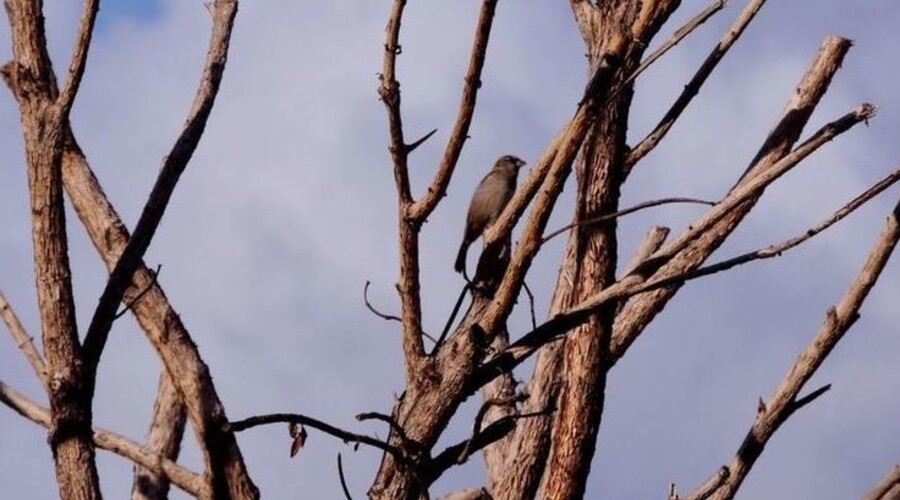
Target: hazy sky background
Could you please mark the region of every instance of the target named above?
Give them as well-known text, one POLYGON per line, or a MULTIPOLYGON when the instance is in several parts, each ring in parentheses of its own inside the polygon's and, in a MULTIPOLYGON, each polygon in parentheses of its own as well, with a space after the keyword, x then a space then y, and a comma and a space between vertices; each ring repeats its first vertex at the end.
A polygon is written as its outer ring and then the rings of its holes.
MULTIPOLYGON (((389 0, 318 2, 272 1, 241 3, 224 83, 205 136, 171 203, 146 262, 163 266, 160 282, 197 343, 232 419, 268 412, 299 411, 357 431, 387 435, 382 425, 356 423, 352 416, 363 411, 388 412, 403 382, 398 330, 363 309, 362 284, 372 280, 371 300, 386 312, 398 312, 394 193, 384 111, 376 93, 389 0)), ((665 498, 670 481, 687 492, 732 457, 755 415, 757 398, 768 396, 856 273, 899 193, 896 187, 832 230, 779 259, 756 263, 687 285, 612 373, 588 498, 665 498)), ((641 164, 623 192, 623 207, 660 196, 720 197, 747 165, 826 35, 839 34, 856 42, 805 134, 868 100, 882 109, 869 127, 859 126, 822 150, 777 184, 714 260, 781 240, 817 222, 898 165, 898 1, 774 0, 769 2, 661 147, 641 164)), ((212 22, 201 1, 104 1, 84 83, 73 113, 74 130, 108 196, 132 228, 161 164, 180 128, 194 93, 212 22)), ((475 119, 448 196, 422 232, 422 275, 425 327, 438 332, 462 283, 451 270, 469 195, 495 157, 513 152, 532 162, 574 110, 584 79, 584 51, 566 1, 500 1, 475 119)), ((792 418, 774 437, 739 498, 858 499, 900 458, 900 380, 896 361, 900 346, 900 282, 896 257, 864 307, 862 318, 821 369, 807 390, 832 382, 832 391, 792 418)), ((438 134, 412 156, 410 170, 416 196, 427 186, 453 123, 479 1, 409 2, 403 27, 400 66, 406 133, 413 138, 437 126, 438 134)), ((289 438, 281 425, 250 430, 238 436, 253 478, 267 498, 340 498, 334 455, 341 450, 352 492, 362 499, 381 457, 370 449, 353 449, 314 431, 300 456, 288 460, 289 438)), ((32 333, 39 337, 21 134, 16 104, 6 91, 0 103, 0 285, 32 333)), ((95 403, 95 424, 141 441, 146 431, 161 364, 132 318, 117 321, 101 365, 95 403)), ((639 79, 629 138, 635 143, 653 126, 746 2, 736 1, 639 79)), ((45 430, 0 407, 0 480, 7 498, 46 499, 58 495, 45 430)), ((104 282, 105 270, 74 216, 68 231, 80 326, 85 329, 104 282)), ((676 233, 703 211, 700 207, 649 210, 620 222, 623 260, 650 224, 670 225, 676 233)), ((47 2, 47 29, 57 72, 66 67, 80 2, 47 2)), ((0 378, 43 403, 40 387, 12 340, 0 340, 0 378)), ((564 238, 559 238, 537 261, 530 281, 541 316, 546 311, 564 238)), ((131 463, 100 450, 99 467, 106 498, 127 498, 131 483, 131 463)), ((484 484, 478 457, 435 484, 432 494, 484 484)), ((452 443, 466 436, 477 401, 468 402, 443 441, 452 443)), ((707 5, 705 1, 687 1, 662 36, 707 5)), ((189 433, 182 460, 196 471, 202 466, 189 433)), ((553 228, 568 221, 573 207, 566 196, 554 215, 553 228)), ((514 336, 526 330, 527 309, 518 309, 509 325, 514 336)), ((8 27, 1 23, 0 59, 11 58, 8 27)))

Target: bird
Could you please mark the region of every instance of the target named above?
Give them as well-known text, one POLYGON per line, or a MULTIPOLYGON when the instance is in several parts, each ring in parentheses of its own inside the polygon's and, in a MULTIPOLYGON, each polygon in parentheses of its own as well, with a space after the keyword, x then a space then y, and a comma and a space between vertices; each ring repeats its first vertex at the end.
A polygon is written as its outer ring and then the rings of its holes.
POLYGON ((516 187, 518 170, 527 163, 514 155, 504 155, 497 160, 489 173, 481 180, 472 197, 468 211, 463 239, 458 252, 454 267, 455 271, 461 273, 465 276, 466 259, 468 247, 494 223, 514 194, 516 187))

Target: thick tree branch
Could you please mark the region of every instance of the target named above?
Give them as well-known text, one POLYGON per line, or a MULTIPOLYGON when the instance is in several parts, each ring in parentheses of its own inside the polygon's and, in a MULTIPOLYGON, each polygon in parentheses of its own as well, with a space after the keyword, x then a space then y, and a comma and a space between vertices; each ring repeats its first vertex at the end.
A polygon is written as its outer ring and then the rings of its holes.
POLYGON ((24 138, 31 213, 34 268, 48 383, 51 417, 49 442, 52 452, 60 495, 88 500, 101 498, 91 431, 93 383, 87 375, 77 329, 69 263, 61 169, 63 145, 62 122, 58 108, 54 106, 58 93, 46 42, 41 1, 6 0, 5 4, 11 30, 14 60, 4 65, 2 72, 19 105, 24 138))
MULTIPOLYGON (((539 249, 541 238, 553 208, 572 169, 572 164, 594 119, 599 111, 598 105, 604 102, 614 76, 619 70, 622 56, 628 48, 625 38, 617 38, 609 44, 597 67, 584 99, 570 122, 542 186, 535 199, 531 214, 522 233, 520 241, 516 247, 502 281, 498 288, 493 302, 479 322, 482 330, 486 332, 494 332, 498 326, 509 315, 533 259, 539 249)), ((507 237, 499 232, 505 228, 495 223, 485 234, 486 246, 497 245, 507 237)))
POLYGON ((638 143, 629 154, 625 162, 625 175, 627 176, 633 167, 638 162, 658 145, 697 94, 710 75, 731 47, 735 43, 764 4, 766 0, 751 0, 736 20, 706 59, 660 122, 649 135, 638 143))
POLYGON ((727 0, 716 0, 703 10, 673 32, 671 36, 641 62, 637 69, 635 70, 617 86, 617 90, 612 93, 612 96, 616 95, 618 91, 625 88, 661 57, 709 19, 724 8, 727 0))
MULTIPOLYGON (((801 134, 804 127, 816 106, 826 91, 851 45, 851 41, 835 37, 828 37, 823 43, 818 53, 788 103, 781 117, 748 167, 747 174, 736 184, 733 190, 741 188, 753 177, 769 170, 786 156, 801 134)), ((739 206, 660 269, 656 274, 657 278, 678 274, 700 266, 730 235, 755 205, 758 197, 754 197, 739 206)), ((649 323, 677 292, 679 287, 673 286, 631 300, 616 317, 613 336, 614 344, 623 348, 614 354, 615 359, 619 358, 649 323)), ((870 107, 859 109, 865 116, 870 116, 874 109, 870 107)))
POLYGON ((900 238, 900 202, 898 202, 875 243, 860 272, 839 302, 828 310, 823 324, 813 339, 799 356, 769 401, 763 405, 739 450, 728 466, 730 475, 710 498, 721 500, 733 498, 737 490, 775 432, 790 416, 793 412, 811 401, 825 390, 816 391, 809 397, 798 399, 799 393, 839 342, 859 317, 859 310, 880 276, 900 238))
MULTIPOLYGON (((117 454, 167 479, 185 492, 202 499, 208 499, 212 498, 203 476, 186 469, 164 456, 159 455, 120 435, 98 428, 93 428, 93 442, 99 447, 117 454)), ((46 428, 50 428, 51 424, 50 412, 0 380, 0 401, 24 417, 46 428)))
POLYGON ((551 239, 573 228, 580 227, 607 222, 644 209, 670 204, 700 204, 710 206, 715 206, 716 202, 694 198, 678 197, 672 197, 646 201, 622 210, 581 221, 574 222, 560 228, 551 232, 542 238, 541 243, 542 245, 551 239))
MULTIPOLYGON (((524 335, 503 352, 488 360, 479 370, 476 384, 482 385, 499 373, 511 370, 542 346, 587 320, 591 314, 610 302, 674 285, 680 285, 697 273, 696 277, 713 274, 704 269, 697 271, 689 270, 682 273, 644 281, 643 276, 648 265, 659 259, 665 262, 688 246, 697 236, 689 234, 696 229, 700 234, 736 207, 755 197, 772 182, 834 136, 837 130, 846 130, 853 124, 865 120, 865 113, 851 113, 825 126, 811 138, 764 173, 752 178, 738 189, 733 190, 713 209, 678 240, 655 253, 636 267, 632 272, 613 284, 566 311, 556 315, 536 329, 524 335)), ((821 224, 779 245, 754 252, 710 267, 715 270, 723 265, 733 266, 753 260, 774 257, 828 228, 899 179, 900 172, 895 172, 852 201, 821 224)), ((622 356, 626 347, 614 338, 610 353, 616 360, 622 356)), ((856 112, 865 111, 865 107, 860 107, 856 112)), ((649 267, 651 273, 656 264, 649 267)))
POLYGON ((867 493, 863 500, 896 500, 900 495, 900 465, 894 465, 886 474, 883 478, 871 491, 867 493))

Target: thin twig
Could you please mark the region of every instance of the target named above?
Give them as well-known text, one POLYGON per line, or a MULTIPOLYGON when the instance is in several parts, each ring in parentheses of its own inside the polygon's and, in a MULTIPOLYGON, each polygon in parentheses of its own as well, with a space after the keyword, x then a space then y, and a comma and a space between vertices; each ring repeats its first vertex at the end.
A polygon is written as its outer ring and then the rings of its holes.
POLYGON ((727 479, 730 476, 730 472, 727 466, 721 466, 720 468, 697 488, 686 497, 680 500, 705 500, 717 490, 727 479))
POLYGON ((385 319, 383 320, 402 322, 401 318, 397 316, 385 314, 380 312, 372 306, 368 298, 368 290, 370 286, 370 282, 371 281, 367 280, 364 287, 364 302, 367 308, 374 314, 380 318, 385 319))
POLYGON ((414 441, 409 438, 404 428, 391 416, 375 412, 365 412, 358 414, 355 418, 360 422, 368 420, 378 420, 387 423, 391 429, 396 433, 407 448, 420 446, 414 441))
MULTIPOLYGON (((643 282, 636 276, 640 274, 640 266, 630 274, 578 305, 554 317, 521 337, 504 351, 488 361, 480 369, 479 386, 491 380, 499 373, 510 370, 526 359, 538 349, 587 319, 592 311, 611 301, 623 299, 725 270, 740 264, 756 260, 773 258, 815 236, 835 224, 900 179, 900 169, 879 182, 838 210, 819 224, 781 243, 714 264, 668 277, 643 282)), ((623 348, 619 343, 614 342, 611 348, 614 356, 618 356, 623 348)))
POLYGON ((699 91, 710 75, 732 46, 739 38, 761 8, 767 0, 751 0, 745 8, 703 63, 685 87, 682 92, 652 132, 632 149, 624 163, 624 175, 628 175, 636 163, 654 149, 665 136, 699 91))
POLYGON ((60 92, 56 102, 58 122, 55 126, 61 126, 67 120, 84 73, 95 21, 99 6, 99 0, 85 0, 84 6, 81 17, 68 72, 69 76, 60 92))
POLYGON ((439 130, 436 128, 429 132, 419 139, 410 144, 406 145, 406 152, 407 154, 411 153, 430 138, 439 130))
POLYGON ((237 2, 233 0, 216 0, 214 4, 214 22, 207 57, 198 89, 183 129, 163 163, 161 171, 130 239, 112 272, 94 313, 84 341, 84 350, 91 372, 95 371, 107 339, 117 307, 145 253, 161 221, 181 174, 185 169, 198 145, 213 107, 224 72, 233 25, 237 10, 237 2))
POLYGON ((716 0, 682 26, 675 30, 670 37, 647 57, 641 63, 629 76, 620 83, 614 91, 610 93, 608 101, 612 100, 619 92, 625 88, 641 74, 668 51, 679 43, 697 28, 703 24, 715 14, 724 8, 726 0, 716 0))
POLYGON ((479 409, 473 422, 472 433, 470 438, 457 459, 457 463, 461 464, 466 462, 473 451, 473 447, 477 436, 481 433, 483 421, 489 410, 495 406, 510 406, 522 402, 527 399, 527 395, 523 393, 519 393, 512 397, 504 397, 492 398, 485 401, 479 409))
POLYGON ((467 293, 471 289, 472 285, 468 280, 461 290, 450 316, 449 316, 444 328, 437 340, 434 347, 431 352, 431 356, 435 355, 443 344, 447 337, 451 328, 455 321, 467 293))
POLYGON ((45 363, 43 357, 34 345, 33 337, 29 334, 0 289, 0 314, 6 324, 11 335, 16 343, 18 348, 22 351, 36 375, 46 390, 47 387, 47 373, 45 363))
POLYGON ((572 223, 553 231, 541 239, 541 246, 553 238, 571 229, 609 221, 648 208, 671 204, 700 204, 708 206, 715 206, 717 202, 693 198, 681 197, 671 197, 660 199, 646 201, 625 209, 585 220, 572 223))
POLYGON ((337 455, 337 464, 341 486, 346 500, 353 500, 348 488, 344 474, 342 463, 342 457, 339 452, 337 455))
POLYGON ((113 321, 118 319, 132 309, 134 305, 138 303, 143 297, 149 291, 156 285, 159 274, 161 270, 161 265, 158 265, 156 269, 151 273, 152 277, 151 282, 142 289, 132 300, 127 303, 125 308, 115 314, 113 321))
POLYGON ((258 426, 276 423, 294 423, 310 427, 340 439, 346 443, 357 443, 367 445, 389 453, 404 464, 407 460, 402 450, 394 446, 367 435, 359 434, 344 430, 326 423, 317 419, 300 414, 290 413, 275 413, 277 414, 258 415, 237 421, 233 421, 228 424, 228 430, 237 433, 258 426))
MULTIPOLYGON (((130 440, 123 436, 94 426, 93 431, 93 441, 97 447, 108 450, 148 469, 159 475, 167 478, 173 484, 193 496, 200 498, 211 498, 209 487, 203 476, 181 466, 165 457, 151 452, 139 444, 130 440)), ((50 411, 14 389, 0 380, 0 401, 25 418, 48 429, 52 426, 50 411)))
POLYGON ((534 296, 528 285, 526 281, 523 281, 523 287, 529 299, 530 319, 531 317, 532 328, 537 328, 534 300, 534 296))

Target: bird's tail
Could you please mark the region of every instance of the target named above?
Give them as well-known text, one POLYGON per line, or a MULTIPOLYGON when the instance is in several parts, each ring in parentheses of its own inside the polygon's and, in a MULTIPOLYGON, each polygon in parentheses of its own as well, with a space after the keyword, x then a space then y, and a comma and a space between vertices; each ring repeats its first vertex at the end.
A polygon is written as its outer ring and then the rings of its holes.
POLYGON ((465 275, 466 259, 469 242, 463 241, 459 249, 458 254, 456 258, 454 268, 456 272, 461 273, 465 275))

